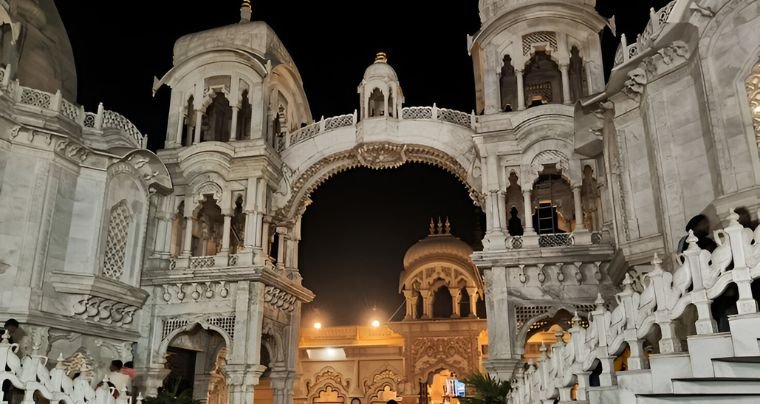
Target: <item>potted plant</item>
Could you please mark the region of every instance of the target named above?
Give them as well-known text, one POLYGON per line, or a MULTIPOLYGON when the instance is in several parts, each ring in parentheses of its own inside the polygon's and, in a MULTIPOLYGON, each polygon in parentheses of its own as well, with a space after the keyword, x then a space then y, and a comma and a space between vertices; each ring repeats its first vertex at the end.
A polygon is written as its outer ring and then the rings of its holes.
POLYGON ((476 373, 466 376, 464 382, 467 386, 467 395, 459 399, 461 404, 506 404, 506 396, 511 387, 509 382, 498 380, 486 374, 476 373))

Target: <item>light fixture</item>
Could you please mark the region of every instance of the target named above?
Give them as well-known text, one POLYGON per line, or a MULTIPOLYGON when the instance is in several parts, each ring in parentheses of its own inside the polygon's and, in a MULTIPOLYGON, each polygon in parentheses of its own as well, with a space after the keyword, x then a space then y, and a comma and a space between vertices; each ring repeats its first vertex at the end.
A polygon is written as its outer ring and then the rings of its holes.
POLYGON ((374 328, 379 328, 380 326, 380 321, 378 320, 372 320, 371 325, 374 328))
POLYGON ((314 328, 316 329, 320 329, 322 328, 322 324, 319 322, 315 322, 313 325, 314 328))

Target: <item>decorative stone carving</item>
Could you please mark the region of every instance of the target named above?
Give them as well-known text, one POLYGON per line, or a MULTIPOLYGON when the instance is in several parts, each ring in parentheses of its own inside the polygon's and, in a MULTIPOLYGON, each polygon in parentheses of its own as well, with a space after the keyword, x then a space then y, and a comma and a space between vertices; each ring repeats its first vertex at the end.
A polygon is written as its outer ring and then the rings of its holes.
POLYGON ((103 347, 107 348, 113 352, 116 358, 125 362, 133 360, 133 343, 129 342, 116 342, 100 339, 95 340, 95 345, 98 347, 103 347))
POLYGON ((325 366, 315 377, 313 381, 309 380, 306 381, 306 388, 307 394, 311 397, 317 396, 322 392, 326 391, 326 389, 331 387, 340 389, 344 396, 350 389, 350 379, 345 379, 344 381, 342 374, 338 372, 333 368, 329 366, 325 366))
POLYGON ((426 337, 412 340, 410 353, 415 375, 420 376, 424 374, 426 378, 427 372, 440 367, 446 367, 461 374, 466 374, 475 369, 470 369, 470 363, 475 363, 472 359, 473 352, 472 347, 472 341, 466 337, 426 337))
POLYGON ((57 144, 55 149, 58 154, 63 156, 69 159, 79 163, 84 163, 89 155, 89 151, 86 147, 82 145, 69 140, 60 140, 57 144))
POLYGON ((205 282, 177 283, 173 285, 166 284, 162 285, 163 290, 162 299, 168 303, 182 303, 188 296, 194 301, 205 300, 212 300, 216 298, 227 298, 229 295, 229 291, 225 281, 209 281, 205 282))
POLYGON ((478 206, 484 206, 485 195, 472 186, 465 168, 454 158, 436 149, 420 145, 402 145, 382 143, 360 145, 353 149, 326 156, 303 171, 296 180, 292 182, 290 189, 290 196, 286 204, 276 213, 284 220, 296 216, 305 210, 308 197, 318 186, 333 176, 344 171, 358 167, 369 167, 378 168, 389 167, 403 159, 404 162, 425 163, 444 169, 458 178, 468 189, 473 202, 478 206), (362 162, 359 157, 360 153, 365 160, 362 162))
POLYGON ((759 148, 760 146, 760 63, 757 63, 753 68, 745 82, 745 88, 747 93, 755 136, 759 148))
POLYGON ((79 348, 78 350, 68 357, 63 360, 62 363, 66 373, 66 375, 71 376, 84 370, 91 370, 95 368, 95 359, 83 348, 79 348))
POLYGON ((174 332, 179 329, 183 329, 189 332, 194 326, 198 325, 203 328, 207 329, 211 326, 218 328, 226 334, 230 341, 234 339, 234 327, 236 315, 232 314, 229 315, 218 314, 204 316, 199 318, 168 318, 162 320, 162 327, 161 340, 164 341, 174 332))
POLYGON ((647 78, 646 73, 643 69, 639 68, 635 68, 628 72, 629 79, 625 81, 624 86, 622 92, 630 98, 637 102, 639 102, 641 94, 643 94, 645 87, 647 83, 647 78))
POLYGON ((545 150, 536 154, 531 161, 531 165, 532 169, 539 173, 544 170, 544 165, 551 164, 556 164, 557 168, 565 172, 569 171, 569 159, 563 152, 556 150, 545 150))
POLYGON ((49 327, 45 327, 28 325, 24 327, 25 334, 20 343, 20 350, 22 354, 47 356, 50 347, 49 336, 49 327))
POLYGON ((658 50, 657 53, 652 56, 645 59, 644 64, 647 74, 651 77, 662 73, 687 60, 689 56, 689 46, 684 42, 679 40, 674 42, 669 45, 658 50))
POLYGON ((222 189, 216 182, 207 181, 202 184, 195 189, 195 193, 199 199, 203 199, 203 195, 211 194, 214 200, 221 201, 222 197, 222 189))
POLYGON ((355 149, 356 156, 362 165, 373 169, 386 169, 397 168, 404 164, 407 160, 405 153, 406 145, 377 144, 373 145, 361 145, 355 149))
POLYGON ((96 296, 84 296, 74 305, 73 314, 81 318, 91 321, 122 326, 128 326, 133 320, 134 314, 138 307, 124 303, 96 296))
POLYGON ((264 301, 269 304, 278 309, 282 310, 286 312, 291 312, 295 309, 296 297, 273 286, 266 286, 265 291, 264 301))

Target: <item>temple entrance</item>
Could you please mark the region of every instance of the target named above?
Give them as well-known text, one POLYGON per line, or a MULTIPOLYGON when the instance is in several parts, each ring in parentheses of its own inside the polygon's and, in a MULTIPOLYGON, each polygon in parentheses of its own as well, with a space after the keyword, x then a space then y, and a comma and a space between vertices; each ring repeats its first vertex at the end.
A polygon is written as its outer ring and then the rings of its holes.
POLYGON ((225 338, 216 331, 205 329, 198 324, 186 331, 180 332, 171 339, 166 349, 166 367, 171 371, 164 380, 162 388, 177 395, 186 394, 204 404, 228 404, 229 400, 225 368, 226 364, 227 348, 225 338))

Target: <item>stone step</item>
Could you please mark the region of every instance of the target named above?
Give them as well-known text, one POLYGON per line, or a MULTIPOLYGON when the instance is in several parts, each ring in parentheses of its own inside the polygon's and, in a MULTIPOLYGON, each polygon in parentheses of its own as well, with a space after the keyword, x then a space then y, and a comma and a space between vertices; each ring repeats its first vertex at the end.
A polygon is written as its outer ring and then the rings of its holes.
POLYGON ((695 403, 699 404, 718 403, 745 404, 755 404, 760 403, 760 394, 744 394, 740 393, 722 394, 675 394, 666 393, 662 394, 640 394, 636 395, 637 400, 637 404, 654 404, 677 403, 695 403))
POLYGON ((760 394, 760 378, 734 377, 707 377, 705 378, 680 378, 672 380, 674 394, 724 394, 739 393, 760 394))
POLYGON ((760 378, 760 356, 740 356, 738 357, 712 358, 712 363, 716 378, 735 377, 756 378, 760 378))

